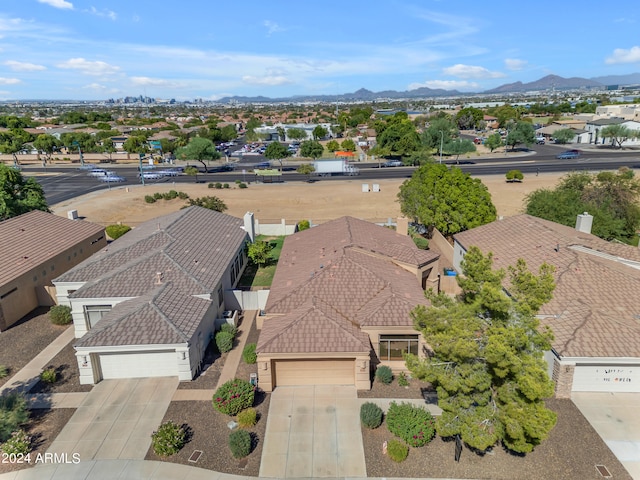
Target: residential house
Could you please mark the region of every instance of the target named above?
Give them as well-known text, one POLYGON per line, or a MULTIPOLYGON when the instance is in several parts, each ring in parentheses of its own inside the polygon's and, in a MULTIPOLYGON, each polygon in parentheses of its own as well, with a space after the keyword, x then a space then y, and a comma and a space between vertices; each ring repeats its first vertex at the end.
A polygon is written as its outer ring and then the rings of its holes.
POLYGON ((381 362, 397 370, 405 370, 402 354, 408 352, 423 355, 424 341, 414 328, 410 313, 416 306, 429 304, 424 295, 424 289, 437 283, 439 254, 418 249, 410 237, 381 226, 351 217, 343 217, 287 237, 284 243, 268 299, 262 316, 258 317, 260 332, 257 348, 259 384, 266 392, 283 385, 340 384, 355 385, 358 389, 369 390, 372 370, 381 362))
POLYGON ((551 327, 555 337, 551 350, 546 356, 549 366, 549 372, 556 384, 556 397, 568 397, 575 391, 622 392, 640 392, 640 302, 637 297, 640 290, 640 249, 626 245, 607 242, 589 233, 593 219, 589 214, 578 215, 576 229, 524 214, 507 218, 454 235, 454 267, 460 271, 460 261, 471 246, 476 246, 486 253, 493 252, 494 268, 505 268, 514 264, 521 257, 535 273, 543 262, 555 267, 556 287, 551 301, 544 305, 539 312, 541 325, 551 327))
POLYGON ((52 279, 83 261, 102 248, 107 244, 104 227, 86 221, 69 219, 37 210, 0 222, 0 249, 3 259, 0 265, 0 331, 4 331, 38 306, 55 306, 56 300, 52 279))
POLYGON ((57 291, 58 302, 71 307, 77 341, 74 346, 79 367, 81 384, 93 384, 103 379, 163 376, 178 376, 180 380, 191 380, 199 370, 207 347, 214 334, 217 319, 223 319, 225 309, 225 291, 234 288, 246 264, 245 243, 248 237, 242 220, 215 211, 193 206, 142 224, 79 265, 54 280, 57 291))

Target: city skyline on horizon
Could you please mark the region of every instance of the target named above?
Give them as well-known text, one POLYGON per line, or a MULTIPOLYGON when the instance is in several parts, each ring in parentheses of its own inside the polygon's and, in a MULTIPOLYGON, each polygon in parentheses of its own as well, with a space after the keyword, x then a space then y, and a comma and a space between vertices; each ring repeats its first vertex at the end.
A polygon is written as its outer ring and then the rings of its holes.
POLYGON ((591 11, 541 0, 535 8, 515 6, 499 0, 486 9, 471 0, 457 1, 455 6, 436 0, 420 3, 393 1, 372 8, 359 2, 344 4, 329 0, 320 7, 307 5, 267 8, 256 0, 244 2, 241 11, 227 4, 215 5, 199 0, 193 0, 181 8, 147 0, 138 1, 133 8, 122 0, 5 0, 0 15, 0 100, 41 99, 101 100, 129 96, 134 93, 153 98, 184 100, 215 100, 227 96, 260 96, 276 98, 304 95, 339 95, 364 89, 406 91, 422 87, 459 91, 463 93, 482 92, 507 83, 535 81, 547 75, 589 78, 640 72, 640 45, 636 32, 639 17, 628 0, 623 0, 616 11, 602 10, 596 17, 591 11))

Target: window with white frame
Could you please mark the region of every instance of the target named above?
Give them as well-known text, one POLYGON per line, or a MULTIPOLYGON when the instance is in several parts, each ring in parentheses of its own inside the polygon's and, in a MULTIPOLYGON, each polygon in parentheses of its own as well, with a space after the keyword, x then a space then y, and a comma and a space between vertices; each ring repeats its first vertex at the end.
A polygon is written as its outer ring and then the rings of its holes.
POLYGON ((100 320, 111 310, 112 306, 110 305, 85 305, 84 308, 85 318, 87 321, 89 328, 91 328, 100 320))

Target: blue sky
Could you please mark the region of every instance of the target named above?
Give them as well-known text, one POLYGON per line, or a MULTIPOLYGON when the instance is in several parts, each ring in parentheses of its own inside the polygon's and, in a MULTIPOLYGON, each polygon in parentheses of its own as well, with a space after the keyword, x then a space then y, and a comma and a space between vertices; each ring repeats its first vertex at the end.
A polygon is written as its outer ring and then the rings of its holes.
POLYGON ((481 3, 476 0, 344 1, 184 0, 180 2, 156 0, 1 0, 0 5, 0 99, 104 99, 135 95, 184 100, 199 98, 214 100, 227 95, 260 95, 275 97, 303 94, 337 94, 364 88, 375 91, 414 89, 421 86, 478 92, 516 81, 530 82, 549 74, 586 77, 640 72, 640 11, 635 0, 619 0, 613 8, 597 2, 557 1, 517 2, 502 0, 481 3))

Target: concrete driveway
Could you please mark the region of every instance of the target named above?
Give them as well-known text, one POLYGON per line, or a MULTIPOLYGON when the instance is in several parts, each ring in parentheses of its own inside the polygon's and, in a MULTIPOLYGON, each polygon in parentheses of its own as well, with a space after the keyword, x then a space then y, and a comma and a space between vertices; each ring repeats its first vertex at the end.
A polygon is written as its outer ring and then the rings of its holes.
POLYGON ((301 477, 366 477, 366 468, 360 427, 359 410, 361 402, 357 397, 355 387, 341 386, 306 386, 302 387, 277 387, 272 394, 268 416, 260 469, 260 477, 288 478, 301 477))
POLYGON ((610 393, 588 392, 572 392, 572 400, 584 416, 635 480, 640 480, 640 393, 610 393))
POLYGON ((113 380, 105 380, 97 384, 88 394, 69 421, 48 449, 48 453, 67 454, 71 460, 73 454, 78 454, 81 461, 113 459, 144 459, 151 442, 150 435, 161 423, 178 384, 178 377, 149 378, 113 380))

